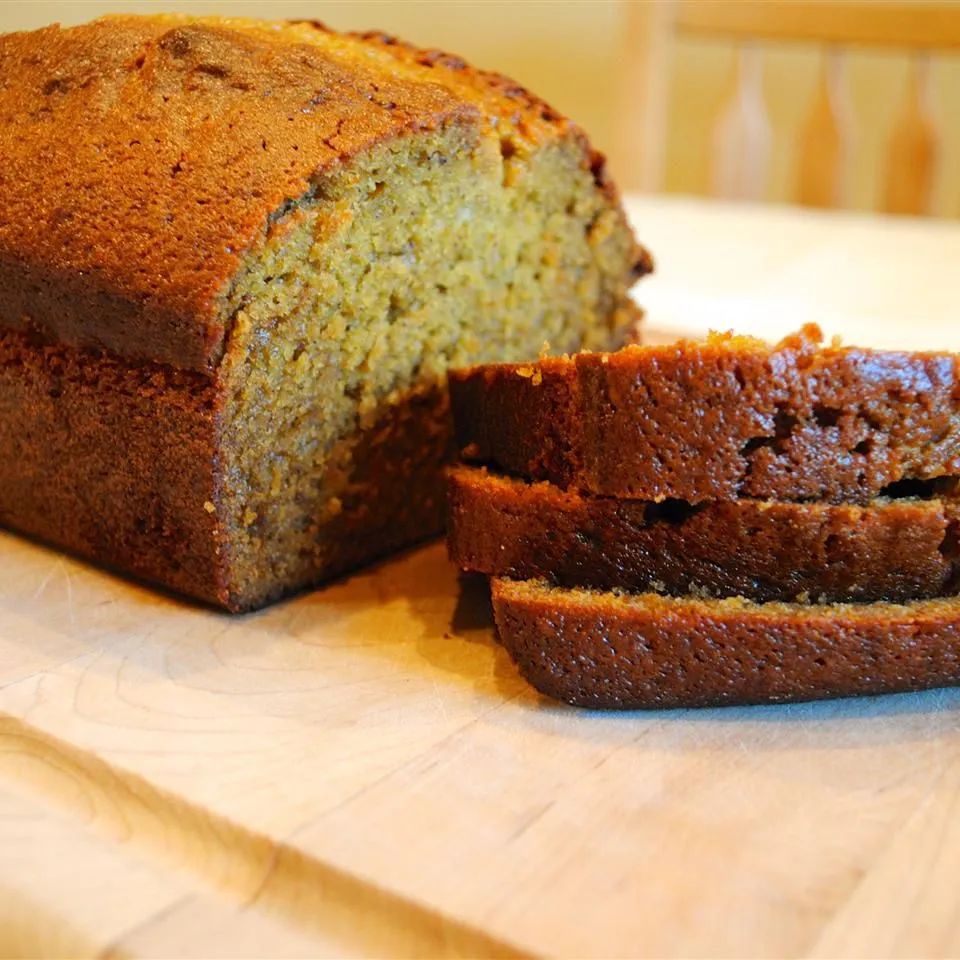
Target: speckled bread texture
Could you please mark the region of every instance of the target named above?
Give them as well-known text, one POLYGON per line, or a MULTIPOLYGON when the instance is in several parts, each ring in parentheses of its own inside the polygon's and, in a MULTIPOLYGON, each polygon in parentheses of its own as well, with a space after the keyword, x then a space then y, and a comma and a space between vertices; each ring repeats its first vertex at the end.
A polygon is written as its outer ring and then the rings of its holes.
POLYGON ((722 597, 742 595, 757 601, 840 601, 911 600, 954 592, 957 584, 960 505, 954 483, 940 497, 873 500, 868 506, 751 500, 716 501, 695 506, 671 499, 660 503, 583 495, 542 482, 533 483, 488 472, 484 468, 456 466, 449 473, 447 538, 451 559, 463 570, 519 580, 543 580, 562 586, 722 597))
POLYGON ((927 479, 960 473, 960 361, 955 354, 888 352, 820 344, 821 332, 813 325, 773 346, 744 336, 714 335, 705 341, 681 341, 670 346, 628 347, 615 353, 586 353, 527 364, 490 365, 457 372, 450 381, 458 444, 467 460, 495 464, 509 472, 594 494, 656 501, 671 497, 693 503, 746 498, 868 503, 890 485, 908 479, 927 479))
POLYGON ((6 525, 228 609, 250 609, 438 530, 442 506, 441 466, 451 450, 445 377, 448 366, 536 355, 545 339, 559 351, 615 345, 635 317, 626 290, 651 264, 633 239, 602 161, 579 129, 514 83, 436 51, 422 51, 380 35, 344 36, 315 24, 156 17, 121 17, 0 37, 0 452, 0 519, 6 525))
POLYGON ((653 593, 631 595, 552 587, 542 582, 493 579, 492 596, 499 637, 531 684, 545 695, 580 706, 604 708, 659 708, 761 703, 916 690, 960 683, 960 599, 922 599, 912 603, 792 604, 757 604, 742 598, 712 600, 666 597, 653 593))

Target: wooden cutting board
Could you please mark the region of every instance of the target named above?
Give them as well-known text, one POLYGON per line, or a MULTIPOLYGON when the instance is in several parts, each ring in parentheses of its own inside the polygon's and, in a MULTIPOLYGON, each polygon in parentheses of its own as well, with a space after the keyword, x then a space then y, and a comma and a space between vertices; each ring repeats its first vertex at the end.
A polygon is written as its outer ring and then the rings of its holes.
POLYGON ((341 945, 334 937, 320 938, 263 911, 249 910, 205 889, 201 879, 189 871, 174 871, 123 844, 87 828, 80 809, 59 810, 0 786, 0 847, 6 869, 0 879, 0 957, 84 957, 108 952, 113 956, 204 956, 209 957, 316 956, 318 949, 330 955, 341 953, 341 945))
POLYGON ((182 605, 11 537, 3 537, 0 776, 27 785, 175 871, 189 873, 239 904, 251 904, 318 932, 352 924, 351 908, 379 921, 357 953, 391 955, 402 932, 411 956, 524 952, 585 956, 699 954, 835 955, 846 951, 935 953, 960 944, 954 881, 960 870, 960 695, 955 691, 791 707, 611 715, 580 712, 543 702, 525 686, 492 638, 481 594, 461 586, 437 544, 314 594, 241 619, 182 605))
MULTIPOLYGON (((476 583, 461 581, 435 543, 319 591, 246 617, 231 617, 181 603, 10 535, 0 535, 0 892, 1 955, 16 901, 17 951, 44 950, 39 933, 62 921, 78 952, 135 955, 249 955, 466 956, 541 954, 572 956, 731 956, 950 955, 960 952, 960 917, 954 888, 960 871, 960 691, 782 707, 611 714, 578 711, 544 701, 526 686, 494 639, 486 596, 476 583), (104 897, 124 907, 101 922, 104 897)), ((670 257, 670 225, 680 216, 696 234, 696 208, 652 203, 635 208, 642 236, 670 257)), ((788 228, 773 221, 755 229, 755 250, 788 228)), ((680 286, 675 297, 693 302, 695 290, 680 286)), ((703 209, 703 237, 717 211, 703 209)), ((675 245, 673 256, 699 256, 675 245)))

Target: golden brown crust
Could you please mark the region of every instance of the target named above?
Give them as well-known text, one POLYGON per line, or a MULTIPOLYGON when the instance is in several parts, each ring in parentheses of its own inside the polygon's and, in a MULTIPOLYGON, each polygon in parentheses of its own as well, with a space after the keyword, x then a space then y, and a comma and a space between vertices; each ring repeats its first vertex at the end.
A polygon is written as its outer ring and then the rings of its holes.
POLYGON ((476 109, 441 87, 371 69, 358 57, 346 63, 267 24, 166 17, 123 17, 0 37, 0 204, 5 214, 0 223, 0 325, 44 331, 48 339, 105 348, 122 355, 201 370, 214 366, 221 355, 225 330, 220 300, 246 252, 263 240, 272 214, 309 192, 311 178, 319 171, 383 139, 457 118, 476 122, 476 109))
POLYGON ((799 596, 832 601, 908 600, 938 596, 955 588, 956 536, 960 528, 960 500, 879 500, 867 506, 744 500, 711 502, 695 508, 676 500, 661 503, 579 495, 546 483, 531 483, 460 465, 449 472, 447 536, 451 559, 465 570, 518 580, 543 579, 562 586, 685 594, 693 590, 715 596, 743 595, 757 601, 794 600, 799 596))
POLYGON ((451 392, 459 446, 468 460, 494 463, 507 471, 595 494, 653 500, 671 497, 695 503, 739 498, 868 502, 892 482, 960 474, 960 363, 956 354, 892 352, 818 345, 820 331, 812 326, 772 347, 748 338, 715 336, 704 342, 681 341, 668 346, 628 347, 614 354, 585 354, 527 364, 494 364, 452 373, 451 392))
POLYGON ((641 594, 630 597, 548 587, 539 583, 493 579, 492 596, 499 637, 528 680, 543 694, 581 706, 628 709, 702 706, 808 700, 830 697, 907 691, 960 683, 960 600, 923 600, 904 605, 878 604, 813 605, 753 604, 742 599, 706 601, 641 594))
POLYGON ((308 195, 315 175, 385 139, 448 122, 482 124, 482 110, 496 116, 505 101, 514 102, 517 125, 532 142, 566 129, 566 122, 529 97, 513 101, 513 88, 501 77, 464 68, 455 74, 447 61, 404 46, 403 65, 367 54, 385 43, 326 33, 305 25, 168 16, 108 18, 84 25, 0 36, 0 209, 0 326, 41 332, 48 340, 107 349, 121 355, 200 370, 213 368, 222 354, 226 323, 221 300, 246 253, 256 248, 289 204, 308 195))

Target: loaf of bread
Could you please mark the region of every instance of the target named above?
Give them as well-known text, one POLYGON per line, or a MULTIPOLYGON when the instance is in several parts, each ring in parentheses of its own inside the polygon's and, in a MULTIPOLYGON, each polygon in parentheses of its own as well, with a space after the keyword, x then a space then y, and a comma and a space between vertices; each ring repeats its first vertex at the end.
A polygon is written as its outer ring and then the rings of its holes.
POLYGON ((757 601, 839 601, 910 600, 952 593, 958 588, 960 503, 955 484, 945 484, 943 494, 929 498, 880 499, 866 506, 743 499, 690 505, 678 500, 655 502, 583 495, 542 482, 532 483, 468 466, 456 466, 449 475, 447 536, 450 557, 463 570, 519 580, 545 580, 561 586, 723 597, 743 595, 757 601))
POLYGON ((666 597, 653 593, 632 594, 553 587, 542 582, 493 579, 492 597, 499 638, 532 686, 547 695, 579 706, 613 708, 662 708, 789 701, 915 690, 960 682, 960 598, 930 599, 908 603, 796 604, 757 604, 742 598, 712 599, 666 597))
POLYGON ((457 372, 450 380, 458 443, 465 458, 495 465, 515 474, 594 494, 657 501, 670 497, 693 503, 750 498, 865 503, 888 492, 893 483, 960 474, 960 360, 956 354, 891 352, 820 345, 821 331, 810 325, 774 346, 749 338, 717 334, 702 342, 682 341, 668 346, 628 347, 615 353, 589 353, 525 364, 487 365, 457 372))
POLYGON ((442 507, 441 466, 451 448, 445 375, 449 366, 535 356, 546 340, 558 351, 616 345, 634 319, 627 289, 651 264, 632 236, 602 160, 579 129, 515 83, 437 51, 422 51, 383 35, 339 35, 319 25, 150 15, 0 36, 0 523, 230 610, 248 610, 439 530, 442 507))

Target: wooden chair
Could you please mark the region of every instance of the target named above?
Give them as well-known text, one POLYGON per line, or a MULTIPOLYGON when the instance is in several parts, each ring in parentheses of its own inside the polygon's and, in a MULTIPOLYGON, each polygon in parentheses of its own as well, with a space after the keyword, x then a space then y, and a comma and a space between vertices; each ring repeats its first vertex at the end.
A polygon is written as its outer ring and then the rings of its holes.
POLYGON ((617 159, 624 185, 650 191, 662 190, 672 45, 675 38, 717 38, 736 45, 737 67, 733 93, 717 119, 713 133, 711 178, 714 195, 738 199, 764 199, 769 167, 771 128, 763 97, 763 47, 786 42, 807 42, 825 49, 816 95, 796 143, 796 199, 807 205, 825 207, 845 206, 845 173, 849 156, 851 120, 845 80, 846 52, 853 47, 892 48, 911 53, 911 76, 888 143, 884 187, 877 206, 892 213, 930 214, 941 143, 931 102, 930 55, 960 51, 960 5, 866 0, 859 2, 806 2, 802 0, 626 0, 624 13, 627 48, 621 152, 617 159))

